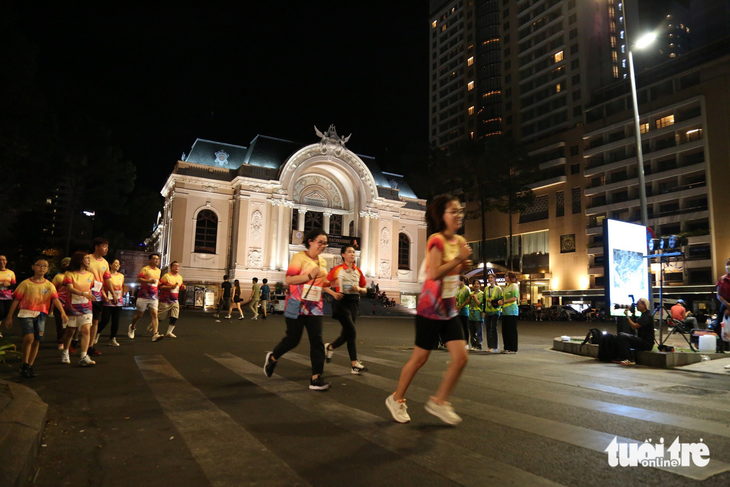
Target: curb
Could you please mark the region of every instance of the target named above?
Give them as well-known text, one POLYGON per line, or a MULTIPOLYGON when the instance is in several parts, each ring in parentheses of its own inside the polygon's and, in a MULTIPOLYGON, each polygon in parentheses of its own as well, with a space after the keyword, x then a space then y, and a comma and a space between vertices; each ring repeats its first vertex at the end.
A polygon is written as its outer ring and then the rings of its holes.
POLYGON ((0 485, 19 487, 26 485, 36 459, 47 417, 48 405, 42 401, 35 391, 25 386, 15 383, 0 380, 0 452, 3 452, 0 464, 0 485))

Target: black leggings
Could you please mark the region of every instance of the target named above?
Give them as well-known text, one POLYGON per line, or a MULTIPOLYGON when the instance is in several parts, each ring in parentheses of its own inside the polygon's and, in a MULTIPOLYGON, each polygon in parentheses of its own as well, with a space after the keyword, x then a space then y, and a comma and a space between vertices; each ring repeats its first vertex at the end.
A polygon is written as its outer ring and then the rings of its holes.
POLYGON ((109 322, 110 318, 112 323, 111 328, 110 339, 116 338, 118 332, 120 319, 121 307, 104 306, 98 328, 98 334, 100 335, 103 330, 109 322))
POLYGON ((458 315, 460 321, 462 325, 463 333, 464 337, 467 342, 468 345, 469 343, 469 338, 470 336, 468 315, 458 315))
POLYGON ((497 328, 499 318, 499 314, 485 314, 485 324, 487 339, 487 345, 489 349, 498 349, 499 342, 497 328))
POLYGON ((325 357, 324 344, 322 338, 323 316, 299 315, 297 319, 286 318, 286 335, 273 350, 273 357, 277 360, 287 352, 295 348, 300 343, 304 328, 307 329, 310 345, 310 356, 313 375, 321 375, 323 372, 325 357))
POLYGON ((518 351, 518 336, 517 325, 518 317, 516 316, 502 315, 502 331, 504 350, 516 352, 518 351))
POLYGON ((332 349, 336 349, 346 342, 349 356, 351 361, 357 361, 355 321, 359 313, 359 297, 351 298, 346 296, 341 300, 336 300, 333 304, 333 318, 338 319, 342 327, 341 335, 330 345, 332 349))

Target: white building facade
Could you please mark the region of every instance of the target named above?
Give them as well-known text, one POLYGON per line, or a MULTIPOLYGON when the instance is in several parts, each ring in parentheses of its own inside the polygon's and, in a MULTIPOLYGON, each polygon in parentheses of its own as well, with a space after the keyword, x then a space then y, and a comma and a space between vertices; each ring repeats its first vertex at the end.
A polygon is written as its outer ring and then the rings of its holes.
MULTIPOLYGON (((161 192, 165 200, 164 209, 147 248, 161 253, 162 268, 177 260, 187 283, 211 288, 221 283, 224 275, 241 282, 242 289, 249 290, 252 277, 267 278, 270 285, 283 280, 288 263, 295 253, 305 249, 301 237, 311 228, 322 227, 332 241, 355 241, 358 247, 357 262, 367 277, 369 284, 374 282, 393 299, 413 303, 421 288, 418 278, 418 268, 424 257, 426 237, 425 200, 418 199, 401 175, 381 171, 374 158, 354 154, 345 145, 349 137, 339 137, 332 125, 324 134, 316 130, 320 142, 303 147, 293 142, 259 135, 246 147, 198 139, 187 156, 183 154, 161 192)), ((329 269, 341 262, 339 247, 331 246, 324 253, 329 269)))

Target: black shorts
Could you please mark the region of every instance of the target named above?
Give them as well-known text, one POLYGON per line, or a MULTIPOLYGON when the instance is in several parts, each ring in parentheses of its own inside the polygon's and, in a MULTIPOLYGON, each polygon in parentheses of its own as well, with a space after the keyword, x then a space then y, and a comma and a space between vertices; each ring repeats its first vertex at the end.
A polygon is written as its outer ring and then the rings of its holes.
POLYGON ((431 350, 438 341, 439 335, 444 344, 454 340, 465 340, 462 325, 460 319, 456 317, 446 320, 434 320, 419 316, 416 316, 416 334, 415 345, 426 350, 431 350))
POLYGON ((99 301, 92 301, 92 320, 99 320, 101 316, 103 309, 103 302, 99 301))

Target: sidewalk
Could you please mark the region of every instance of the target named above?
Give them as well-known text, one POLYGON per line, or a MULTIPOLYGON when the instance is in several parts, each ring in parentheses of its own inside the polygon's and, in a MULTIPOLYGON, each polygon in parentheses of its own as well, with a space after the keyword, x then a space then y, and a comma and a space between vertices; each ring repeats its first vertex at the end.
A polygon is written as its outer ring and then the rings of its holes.
POLYGON ((21 384, 0 380, 0 451, 3 455, 0 459, 0 485, 6 487, 15 486, 19 487, 24 486, 28 483, 40 444, 46 421, 48 405, 42 401, 35 391, 21 384))

